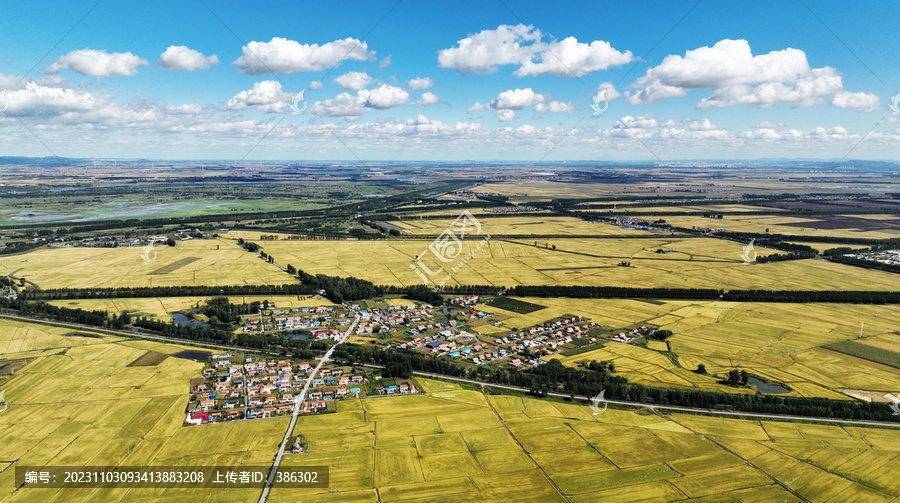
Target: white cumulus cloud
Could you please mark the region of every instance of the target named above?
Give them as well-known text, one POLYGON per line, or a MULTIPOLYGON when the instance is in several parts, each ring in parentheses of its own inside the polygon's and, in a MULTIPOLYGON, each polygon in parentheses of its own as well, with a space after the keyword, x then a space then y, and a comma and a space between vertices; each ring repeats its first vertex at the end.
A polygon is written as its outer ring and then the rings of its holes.
POLYGON ((515 112, 510 109, 502 109, 496 111, 496 116, 500 122, 505 122, 510 121, 516 118, 515 112))
POLYGON ((658 65, 647 70, 645 74, 629 86, 637 91, 626 93, 628 104, 647 104, 667 98, 685 96, 690 89, 712 89, 712 95, 701 100, 697 105, 699 109, 749 104, 763 109, 783 102, 797 107, 809 106, 826 103, 825 97, 833 94, 832 105, 840 107, 853 108, 859 111, 877 110, 877 97, 870 94, 844 92, 841 75, 832 67, 811 68, 804 51, 791 48, 754 56, 747 40, 724 39, 712 46, 686 51, 684 55, 669 55, 658 65))
POLYGON ((109 53, 105 50, 82 49, 73 51, 58 58, 56 62, 47 68, 47 73, 55 73, 59 71, 68 69, 85 75, 96 76, 130 76, 137 73, 137 66, 148 65, 147 61, 129 52, 123 53, 109 53))
POLYGON ((860 112, 871 112, 880 109, 880 104, 878 96, 871 93, 842 91, 837 93, 833 96, 832 105, 843 108, 851 108, 860 112))
POLYGON ((333 81, 338 84, 344 89, 349 90, 360 90, 365 88, 374 81, 373 79, 364 72, 359 72, 351 71, 334 79, 333 81))
POLYGON ((272 113, 281 112, 283 108, 289 105, 292 101, 292 97, 290 94, 283 92, 281 83, 271 80, 267 80, 255 83, 252 89, 242 91, 229 100, 223 108, 225 110, 237 111, 252 108, 267 113, 272 113))
POLYGON ((544 43, 541 31, 529 25, 500 25, 496 30, 484 30, 458 41, 456 47, 440 50, 438 54, 438 63, 441 68, 451 68, 463 73, 489 74, 498 71, 500 65, 518 64, 519 68, 513 74, 519 77, 528 76, 551 75, 563 77, 577 77, 595 71, 628 63, 634 58, 630 51, 621 52, 613 48, 608 41, 597 40, 587 43, 580 42, 574 37, 567 37, 560 41, 552 40, 544 43))
POLYGON ((589 43, 579 43, 575 37, 568 37, 560 41, 550 43, 543 47, 532 57, 528 57, 514 74, 519 77, 526 76, 553 75, 563 77, 579 77, 591 72, 599 70, 604 70, 611 66, 618 66, 626 64, 632 61, 634 55, 629 51, 620 52, 613 48, 609 42, 598 40, 589 43))
POLYGON ((440 103, 439 97, 435 94, 431 92, 424 92, 421 97, 418 101, 412 103, 413 105, 420 106, 426 106, 440 103))
POLYGON ((243 47, 243 55, 234 62, 240 69, 241 73, 250 74, 272 73, 281 74, 290 74, 307 71, 319 71, 325 68, 333 68, 345 60, 374 60, 374 51, 368 51, 367 43, 351 38, 342 39, 320 45, 316 44, 301 44, 296 41, 278 37, 274 37, 270 42, 262 42, 252 41, 243 47))
POLYGON ((191 71, 199 69, 208 69, 211 65, 218 64, 218 57, 214 54, 210 56, 205 56, 200 52, 189 48, 185 46, 173 46, 168 47, 160 56, 158 62, 161 68, 166 69, 177 69, 191 71))
POLYGON ((435 83, 432 79, 428 77, 422 78, 416 78, 406 81, 410 91, 416 91, 426 89, 431 87, 435 85, 435 83))
POLYGON ((534 111, 538 113, 551 113, 572 112, 577 108, 571 103, 566 103, 554 100, 547 103, 539 103, 534 106, 534 111))

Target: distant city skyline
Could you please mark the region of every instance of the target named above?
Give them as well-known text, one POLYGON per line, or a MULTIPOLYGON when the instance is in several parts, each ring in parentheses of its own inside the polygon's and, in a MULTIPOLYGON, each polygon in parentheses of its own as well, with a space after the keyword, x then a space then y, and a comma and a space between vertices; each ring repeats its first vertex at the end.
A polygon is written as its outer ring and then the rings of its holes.
POLYGON ((764 158, 896 160, 900 151, 900 74, 895 53, 900 37, 894 26, 900 7, 893 2, 755 2, 751 11, 726 1, 660 3, 635 7, 594 2, 555 4, 498 1, 439 4, 388 1, 353 4, 166 2, 147 4, 81 1, 7 5, 0 58, 0 155, 174 160, 493 161, 550 162, 597 160, 668 162, 715 159, 723 162, 764 158))

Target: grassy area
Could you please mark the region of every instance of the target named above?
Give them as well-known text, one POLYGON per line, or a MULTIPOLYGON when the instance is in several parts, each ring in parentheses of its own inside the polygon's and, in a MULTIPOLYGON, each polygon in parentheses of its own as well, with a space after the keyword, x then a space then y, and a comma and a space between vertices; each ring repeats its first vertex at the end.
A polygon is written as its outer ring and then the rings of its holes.
POLYGON ((844 341, 842 342, 825 345, 824 348, 841 353, 900 369, 900 353, 877 347, 864 344, 854 341, 844 341))
POLYGON ((157 365, 167 358, 169 355, 153 351, 149 351, 142 355, 128 365, 130 367, 149 366, 153 366, 157 365))
POLYGON ((526 314, 545 309, 546 306, 538 304, 523 301, 508 297, 498 297, 491 300, 488 305, 519 314, 526 314))

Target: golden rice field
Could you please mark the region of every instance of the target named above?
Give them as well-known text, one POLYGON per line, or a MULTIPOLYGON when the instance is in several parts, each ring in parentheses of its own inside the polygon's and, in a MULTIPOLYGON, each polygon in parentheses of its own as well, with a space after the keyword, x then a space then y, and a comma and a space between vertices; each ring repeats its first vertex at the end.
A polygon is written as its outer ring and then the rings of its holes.
MULTIPOLYGON (((544 235, 599 235, 645 236, 650 234, 646 231, 627 229, 605 223, 592 223, 575 217, 535 215, 516 217, 490 218, 478 218, 484 211, 472 211, 473 216, 479 221, 481 235, 527 235, 532 234, 538 237, 544 235)), ((407 217, 401 220, 390 221, 390 223, 402 229, 402 233, 414 235, 426 235, 437 236, 450 227, 459 215, 459 213, 444 219, 420 219, 413 217, 407 217)))
MULTIPOLYGON (((596 415, 585 405, 510 396, 488 396, 440 381, 420 380, 425 395, 340 401, 337 413, 301 417, 294 432, 309 442, 309 453, 284 456, 285 466, 329 466, 332 484, 326 489, 272 489, 270 501, 561 501, 780 500, 888 501, 900 491, 900 431, 729 419, 677 414, 665 417, 643 411, 610 409, 596 415)), ((199 373, 200 363, 170 357, 155 367, 126 367, 128 363, 148 350, 171 354, 183 349, 176 345, 108 338, 61 337, 64 331, 1 320, 0 339, 8 346, 22 328, 37 337, 60 337, 53 349, 1 352, 0 359, 30 358, 30 363, 4 385, 10 407, 0 418, 0 500, 13 502, 64 501, 70 502, 163 500, 246 501, 258 500, 259 490, 92 489, 15 491, 13 482, 15 465, 148 465, 153 466, 226 465, 267 465, 272 461, 289 419, 283 418, 182 428, 189 379, 199 373)))
MULTIPOLYGON (((709 238, 660 238, 654 239, 603 238, 599 239, 567 238, 560 239, 464 240, 460 249, 448 251, 442 256, 454 259, 443 263, 429 248, 431 240, 323 241, 260 241, 263 249, 283 265, 290 264, 309 273, 360 277, 378 284, 399 285, 421 284, 422 280, 411 267, 417 255, 435 273, 444 264, 446 272, 469 252, 473 255, 445 284, 511 285, 607 285, 684 288, 836 290, 890 290, 896 287, 896 278, 888 272, 856 268, 817 259, 747 265, 742 262, 742 244, 709 238), (617 266, 622 260, 631 263, 630 267, 617 266)), ((161 248, 155 261, 145 265, 137 248, 46 248, 15 256, 0 257, 0 274, 11 274, 44 288, 202 285, 283 284, 293 281, 286 273, 237 246, 231 239, 189 241, 178 245, 183 249, 161 248)), ((757 253, 765 254, 771 251, 757 246, 757 253)), ((440 281, 447 272, 432 277, 440 281)))
POLYGON ((89 248, 75 247, 39 249, 25 254, 0 257, 0 274, 21 277, 43 288, 104 288, 130 286, 236 285, 247 284, 283 284, 291 281, 285 273, 238 247, 234 241, 225 239, 179 241, 178 248, 156 246, 148 258, 154 259, 148 264, 142 257, 143 247, 101 248, 89 248))
MULTIPOLYGON (((211 297, 156 297, 150 298, 83 299, 61 300, 55 300, 48 302, 59 307, 78 308, 86 310, 102 310, 110 313, 117 314, 127 311, 133 316, 144 316, 151 315, 163 321, 171 321, 171 314, 189 309, 198 304, 202 304, 211 297)), ((230 302, 237 304, 268 301, 275 304, 276 308, 294 308, 318 306, 337 306, 330 301, 318 296, 272 296, 227 296, 230 302)))
POLYGON ((764 211, 768 212, 775 211, 784 211, 780 209, 738 204, 694 205, 689 204, 666 206, 649 206, 643 205, 639 202, 630 203, 630 202, 595 202, 588 205, 580 205, 575 207, 573 211, 582 211, 601 212, 614 210, 618 213, 641 212, 652 212, 656 211, 670 213, 676 212, 691 213, 697 212, 722 213, 764 211))
POLYGON ((892 228, 884 229, 879 229, 876 222, 869 224, 864 220, 871 220, 894 219, 895 215, 850 215, 861 220, 858 227, 836 228, 828 228, 820 224, 820 220, 814 217, 809 218, 790 216, 766 215, 730 215, 726 213, 722 219, 716 219, 693 216, 668 216, 662 217, 672 226, 691 228, 720 228, 735 232, 784 234, 798 236, 829 236, 851 238, 888 239, 900 237, 900 230, 895 224, 892 228), (871 228, 873 224, 877 228, 871 228))
MULTIPOLYGON (((585 405, 545 401, 515 396, 487 396, 438 381, 420 380, 428 395, 340 402, 336 415, 300 418, 295 431, 311 443, 309 454, 284 458, 289 466, 330 466, 331 489, 309 490, 303 501, 636 501, 823 501, 832 497, 836 501, 891 501, 899 489, 900 463, 890 463, 900 457, 900 431, 713 418, 678 414, 664 417, 643 411, 609 409, 596 415, 585 405), (877 459, 874 471, 867 465, 877 459)), ((270 501, 295 501, 297 496, 286 490, 273 489, 270 501)))
MULTIPOLYGON (((584 299, 524 298, 525 301, 543 305, 547 308, 527 314, 512 313, 489 305, 478 306, 480 310, 503 315, 506 331, 537 325, 564 315, 580 315, 611 328, 622 329, 648 324, 673 331, 674 335, 668 339, 668 346, 676 358, 675 363, 659 351, 611 342, 601 349, 570 356, 552 356, 571 366, 582 360, 613 360, 618 373, 633 382, 654 386, 679 387, 738 392, 743 390, 720 385, 716 382, 730 370, 737 368, 773 381, 785 383, 793 390, 788 395, 848 399, 839 390, 851 389, 887 393, 900 392, 900 369, 827 350, 820 346, 850 339, 900 353, 900 336, 896 332, 900 322, 900 311, 892 306, 833 304, 742 303, 702 301, 645 301, 616 299, 584 299), (703 376, 693 372, 702 362, 711 376, 703 376), (865 323, 863 339, 858 339, 861 321, 865 323)), ((501 333, 505 330, 488 324, 477 328, 487 334, 501 333)))
MULTIPOLYGON (((459 252, 449 251, 442 256, 456 259, 444 263, 430 250, 431 240, 323 241, 266 241, 259 244, 282 265, 290 264, 309 273, 359 277, 378 284, 397 285, 421 284, 422 280, 411 267, 418 256, 433 273, 443 264, 448 271, 470 251, 474 255, 445 284, 495 285, 499 286, 530 285, 608 285, 644 287, 746 289, 845 290, 891 290, 896 288, 896 277, 888 272, 856 268, 817 259, 745 265, 740 257, 744 249, 740 243, 708 238, 668 238, 661 236, 657 239, 567 239, 465 240, 459 252), (630 262, 631 267, 616 266, 623 261, 630 262)), ((756 252, 763 254, 775 252, 758 247, 756 252)), ((446 273, 432 277, 440 281, 446 273)))

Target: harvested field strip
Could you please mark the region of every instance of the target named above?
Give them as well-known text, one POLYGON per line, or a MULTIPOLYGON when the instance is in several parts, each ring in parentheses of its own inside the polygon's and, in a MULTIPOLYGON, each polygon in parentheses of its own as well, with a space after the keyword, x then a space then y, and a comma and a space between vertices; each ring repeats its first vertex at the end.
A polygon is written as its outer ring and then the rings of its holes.
POLYGON ((130 367, 151 366, 157 365, 168 357, 168 355, 152 351, 147 352, 126 366, 130 367))
POLYGON ((187 257, 162 267, 151 272, 148 274, 154 275, 158 275, 171 273, 180 268, 197 261, 201 259, 198 257, 187 257))

